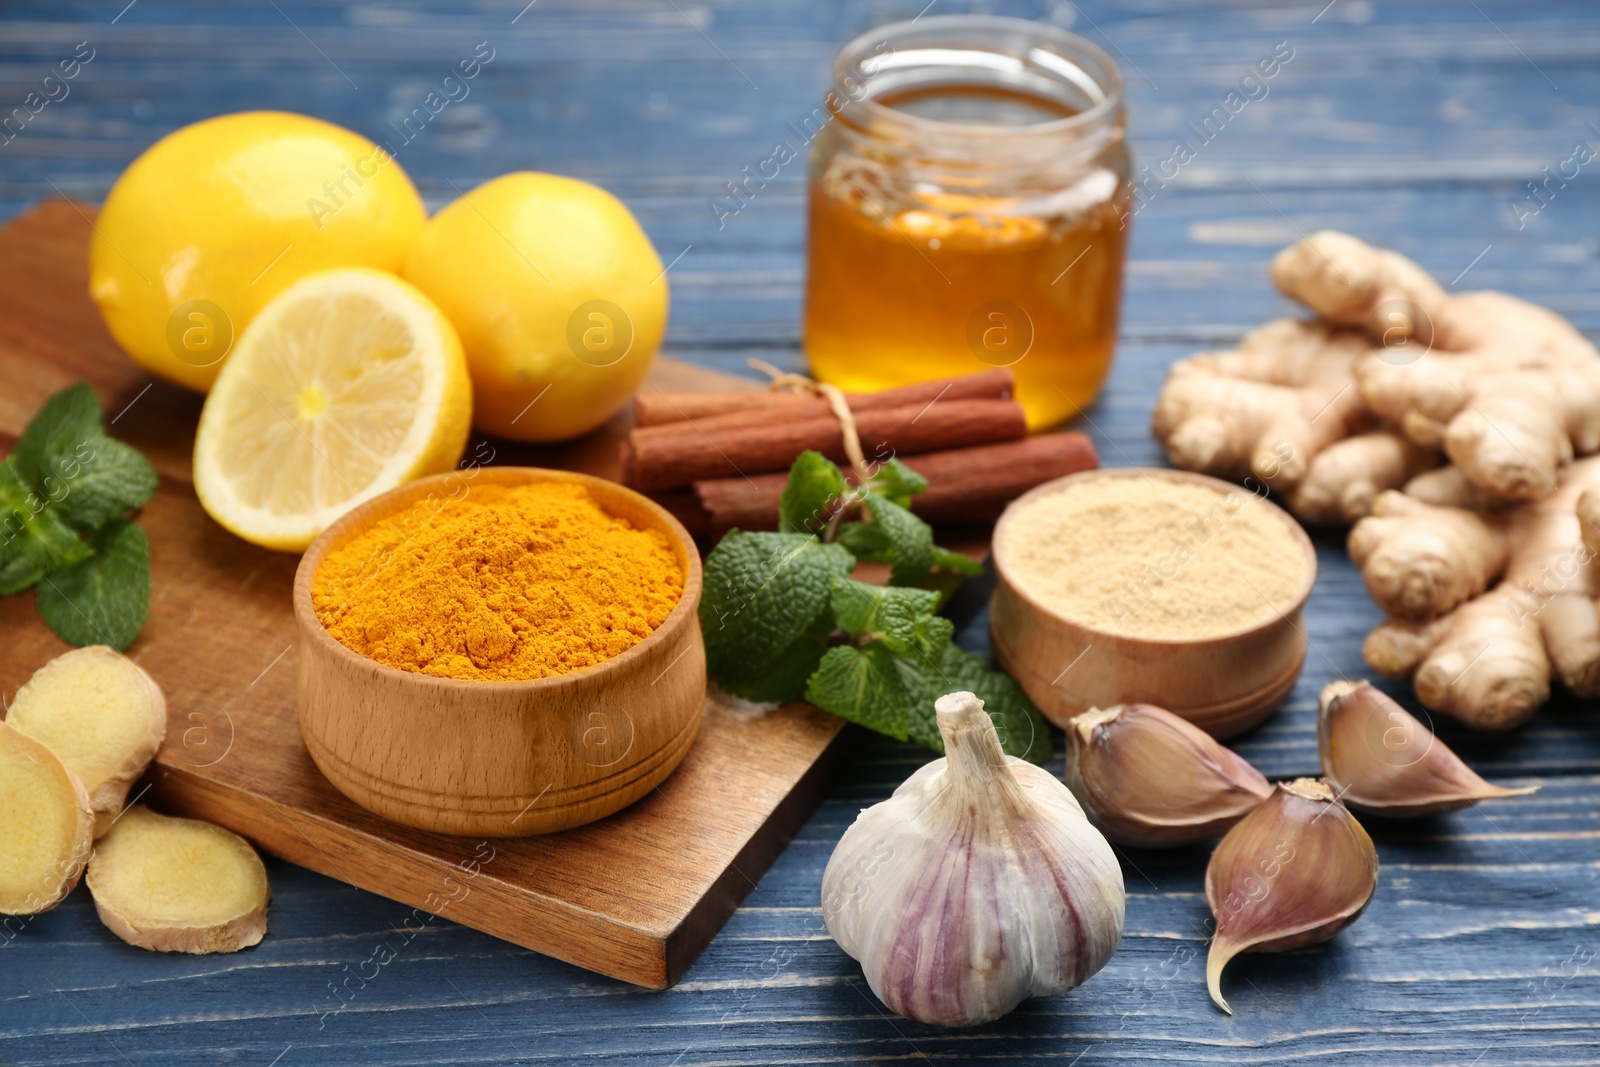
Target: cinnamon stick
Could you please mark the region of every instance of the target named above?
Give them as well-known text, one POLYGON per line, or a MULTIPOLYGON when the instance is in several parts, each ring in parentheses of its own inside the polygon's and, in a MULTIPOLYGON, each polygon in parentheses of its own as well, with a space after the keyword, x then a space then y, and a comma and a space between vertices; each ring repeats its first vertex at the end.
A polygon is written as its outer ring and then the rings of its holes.
MULTIPOLYGON (((679 488, 698 480, 787 470, 799 452, 813 449, 838 462, 846 459, 839 421, 831 413, 795 419, 769 418, 753 423, 726 424, 716 418, 632 430, 623 449, 623 481, 646 492, 679 488)), ((1014 400, 978 399, 867 409, 856 414, 857 431, 867 457, 889 454, 911 454, 1022 438, 1027 432, 1022 406, 1014 400)))
MULTIPOLYGON (((635 426, 646 427, 738 415, 745 419, 760 421, 773 418, 799 418, 829 414, 828 403, 813 393, 753 391, 710 393, 672 393, 641 390, 634 398, 635 426)), ((853 412, 949 400, 1006 398, 1013 395, 1014 379, 1011 370, 1003 368, 868 393, 845 393, 846 400, 853 412)))
MULTIPOLYGON (((927 491, 912 498, 911 510, 929 522, 993 520, 1016 496, 1054 478, 1099 466, 1093 443, 1081 432, 1047 434, 1022 440, 899 457, 909 466, 930 481, 927 491)), ((702 509, 698 516, 685 507, 679 493, 676 511, 694 533, 719 537, 729 529, 764 530, 777 528, 779 501, 788 474, 774 473, 743 478, 737 477, 696 481, 692 487, 702 509)))

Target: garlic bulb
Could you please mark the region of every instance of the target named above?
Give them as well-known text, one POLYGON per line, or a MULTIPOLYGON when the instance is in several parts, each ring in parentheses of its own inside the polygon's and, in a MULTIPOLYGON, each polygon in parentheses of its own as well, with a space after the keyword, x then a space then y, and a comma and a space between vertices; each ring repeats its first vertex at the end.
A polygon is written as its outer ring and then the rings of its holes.
POLYGON ((975 695, 960 691, 939 698, 934 707, 947 754, 918 770, 887 800, 862 812, 833 852, 823 877, 822 909, 829 931, 844 951, 859 961, 874 993, 894 1011, 915 1021, 948 1026, 974 1025, 1000 1018, 1027 997, 1056 994, 1080 984, 1107 962, 1121 938, 1126 896, 1119 864, 1108 842, 1091 826, 1067 788, 1047 771, 1003 753, 992 721, 975 695))
POLYGON ((1068 721, 1065 781, 1095 826, 1116 842, 1139 847, 1162 847, 1194 842, 1223 833, 1271 794, 1272 787, 1254 767, 1203 731, 1175 714, 1150 704, 1130 704, 1087 711, 1068 721))
POLYGON ((1379 859, 1371 839, 1322 779, 1305 778, 1278 784, 1272 795, 1232 828, 1217 846, 1206 871, 1206 896, 1217 925, 1207 961, 1207 984, 1214 1002, 1232 1014, 1219 988, 1223 969, 1234 956, 1246 951, 1285 951, 1323 942, 1360 916, 1376 890, 1379 859))
POLYGON ((1321 693, 1318 729, 1321 758, 1325 775, 1346 806, 1387 817, 1415 817, 1462 809, 1483 800, 1530 794, 1538 787, 1514 789, 1493 785, 1476 774, 1447 746, 1391 698, 1365 681, 1330 683, 1321 693))

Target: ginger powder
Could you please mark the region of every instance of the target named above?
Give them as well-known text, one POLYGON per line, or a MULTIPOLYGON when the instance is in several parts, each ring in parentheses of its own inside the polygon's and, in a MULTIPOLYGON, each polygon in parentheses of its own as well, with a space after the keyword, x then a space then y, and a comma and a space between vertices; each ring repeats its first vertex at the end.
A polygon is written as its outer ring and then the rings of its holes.
POLYGON ((608 513, 581 484, 560 481, 476 486, 454 498, 426 497, 334 547, 317 567, 312 586, 313 608, 328 633, 352 650, 389 666, 425 674, 475 680, 526 680, 564 674, 594 666, 633 647, 660 626, 682 598, 685 576, 667 536, 608 513))
POLYGON ((1203 486, 1152 475, 1075 480, 1017 505, 1007 514, 998 546, 1012 582, 1047 609, 1077 624, 1132 637, 1183 640, 1235 632, 1269 621, 1293 607, 1304 590, 1310 566, 1302 544, 1281 516, 1243 489, 1222 493, 1203 486))

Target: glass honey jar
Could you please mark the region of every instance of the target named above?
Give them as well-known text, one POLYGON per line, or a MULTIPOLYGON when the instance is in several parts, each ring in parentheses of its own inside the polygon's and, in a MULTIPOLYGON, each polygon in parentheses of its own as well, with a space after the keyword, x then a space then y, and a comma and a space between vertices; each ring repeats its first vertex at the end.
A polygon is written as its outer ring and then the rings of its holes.
POLYGON ((1003 366, 1012 368, 1031 429, 1063 422, 1093 400, 1109 370, 1115 344, 1132 193, 1120 70, 1099 47, 1057 28, 1024 20, 987 16, 945 16, 891 24, 855 39, 838 53, 825 103, 827 118, 812 141, 805 341, 813 376, 851 391, 868 391, 1003 366))

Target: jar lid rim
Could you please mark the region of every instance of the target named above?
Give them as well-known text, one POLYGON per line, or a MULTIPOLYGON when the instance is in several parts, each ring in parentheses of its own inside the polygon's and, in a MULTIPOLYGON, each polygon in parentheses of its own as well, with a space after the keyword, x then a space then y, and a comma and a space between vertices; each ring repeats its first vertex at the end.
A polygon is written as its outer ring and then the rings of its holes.
MULTIPOLYGON (((1007 33, 1037 40, 1040 45, 1064 46, 1068 53, 1062 57, 1091 82, 1098 97, 1092 105, 1067 117, 1019 126, 996 126, 931 119, 884 105, 867 93, 858 99, 844 92, 849 106, 864 109, 871 120, 925 133, 941 132, 960 137, 1007 139, 1073 132, 1094 127, 1113 119, 1123 105, 1124 80, 1119 66, 1103 48, 1083 37, 1052 25, 1016 17, 979 14, 920 17, 885 24, 854 37, 838 51, 831 71, 836 92, 859 66, 870 77, 878 71, 867 68, 878 47, 896 38, 942 30, 1007 33), (1103 79, 1073 60, 1073 52, 1081 55, 1106 74, 1103 79)), ((1082 88, 1083 82, 1058 68, 1054 73, 1082 88)), ((1057 55, 1035 47, 1039 55, 1057 55)), ((982 51, 981 46, 960 51, 982 51)))

